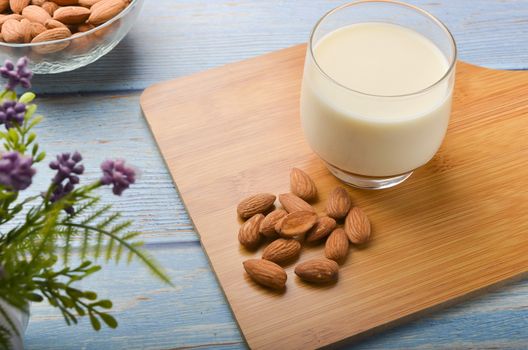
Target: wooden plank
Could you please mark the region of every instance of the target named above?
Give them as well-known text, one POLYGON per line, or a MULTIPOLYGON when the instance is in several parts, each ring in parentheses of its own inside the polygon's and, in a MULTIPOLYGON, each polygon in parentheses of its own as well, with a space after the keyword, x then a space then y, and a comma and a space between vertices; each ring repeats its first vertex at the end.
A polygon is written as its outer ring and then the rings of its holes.
MULTIPOLYGON (((309 33, 317 19, 330 9, 342 4, 343 0, 313 0, 295 1, 209 0, 205 1, 185 0, 151 0, 146 2, 138 23, 122 43, 103 59, 85 68, 68 73, 52 76, 38 77, 35 81, 35 88, 46 93, 63 93, 93 91, 141 90, 154 83, 185 75, 254 56, 307 41, 309 33)), ((471 1, 447 0, 413 0, 409 1, 428 10, 445 22, 453 32, 458 42, 461 59, 479 65, 502 69, 528 69, 528 24, 526 17, 528 2, 524 0, 493 0, 471 1)))
MULTIPOLYGON (((252 255, 240 249, 234 238, 238 225, 233 215, 237 202, 248 193, 262 191, 278 193, 287 190, 289 168, 300 165, 312 173, 324 195, 339 182, 332 177, 303 141, 298 118, 298 96, 305 46, 293 48, 149 88, 140 100, 148 120, 240 326, 250 346, 256 348, 311 348, 326 345, 382 327, 511 277, 528 272, 528 216, 527 169, 523 166, 528 154, 526 109, 527 104, 528 73, 491 71, 463 63, 458 64, 453 118, 447 138, 437 157, 402 186, 386 191, 354 191, 355 201, 374 217, 376 237, 368 249, 353 251, 354 258, 341 269, 341 282, 320 292, 297 281, 290 282, 286 293, 279 295, 267 292, 243 279, 241 262, 252 255)), ((305 258, 321 254, 309 249, 305 258)))

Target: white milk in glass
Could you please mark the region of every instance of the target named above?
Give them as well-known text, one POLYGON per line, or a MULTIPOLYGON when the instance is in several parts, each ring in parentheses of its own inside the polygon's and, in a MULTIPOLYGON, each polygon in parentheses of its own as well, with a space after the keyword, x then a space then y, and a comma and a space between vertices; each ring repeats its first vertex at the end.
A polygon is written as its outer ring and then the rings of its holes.
POLYGON ((424 36, 414 31, 398 25, 374 22, 349 25, 329 33, 314 44, 313 51, 315 62, 309 53, 306 59, 301 98, 301 116, 304 133, 312 149, 330 165, 354 174, 381 177, 407 173, 428 162, 438 150, 446 131, 450 114, 452 82, 448 79, 440 81, 449 69, 449 62, 437 46, 424 36))

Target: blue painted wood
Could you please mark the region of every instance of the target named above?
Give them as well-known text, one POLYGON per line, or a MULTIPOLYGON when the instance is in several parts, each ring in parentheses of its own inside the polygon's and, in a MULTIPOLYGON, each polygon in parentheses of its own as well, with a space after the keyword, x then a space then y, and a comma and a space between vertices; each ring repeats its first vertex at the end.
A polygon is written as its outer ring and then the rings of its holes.
MULTIPOLYGON (((328 10, 345 2, 344 0, 268 1, 242 0, 148 0, 138 22, 122 43, 111 53, 96 63, 74 72, 62 74, 53 78, 37 78, 36 89, 47 93, 58 92, 141 90, 151 84, 254 56, 307 41, 311 28, 319 17, 328 10)), ((528 5, 526 0, 482 0, 478 1, 456 0, 410 0, 409 2, 423 7, 444 21, 453 32, 460 48, 460 58, 474 64, 503 69, 528 69, 528 5)))
MULTIPOLYGON (((140 112, 138 91, 152 83, 184 75, 305 41, 312 25, 323 12, 343 2, 334 0, 287 1, 187 0, 149 0, 146 4, 141 20, 124 42, 99 62, 78 71, 34 80, 36 89, 51 95, 39 99, 40 108, 46 119, 39 128, 40 142, 50 155, 76 149, 83 153, 87 170, 86 179, 98 178, 98 164, 107 157, 125 158, 140 168, 142 174, 137 185, 120 199, 102 190, 105 201, 113 203, 128 218, 135 220, 134 228, 146 232, 147 249, 166 267, 176 286, 173 290, 162 285, 151 277, 138 264, 110 266, 95 278, 84 282, 83 287, 96 289, 101 296, 112 298, 115 302, 114 315, 121 321, 118 329, 93 332, 86 321, 75 327, 66 327, 58 312, 45 305, 33 305, 31 322, 26 337, 27 349, 157 349, 190 348, 241 349, 245 345, 157 149, 140 112), (161 14, 152 5, 164 9, 161 14)), ((375 336, 357 345, 344 347, 356 349, 528 349, 528 281, 520 281, 451 308, 375 336)), ((494 68, 528 69, 528 0, 434 1, 410 1, 426 8, 446 22, 457 38, 462 60, 494 68)), ((37 174, 35 189, 47 185, 51 172, 42 167, 37 174)))

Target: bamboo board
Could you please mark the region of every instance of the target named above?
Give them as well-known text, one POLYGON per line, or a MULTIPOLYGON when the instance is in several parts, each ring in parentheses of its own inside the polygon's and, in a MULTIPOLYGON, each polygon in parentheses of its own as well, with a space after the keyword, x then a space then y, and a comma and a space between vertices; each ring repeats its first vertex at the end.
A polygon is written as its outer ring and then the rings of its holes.
MULTIPOLYGON (((316 207, 322 212, 327 193, 340 182, 330 174, 304 141, 299 122, 299 96, 305 47, 301 45, 262 56, 153 86, 142 94, 141 103, 144 113, 242 332, 250 347, 256 349, 303 349, 314 348, 361 337, 467 296, 503 281, 525 275, 528 267, 528 72, 495 71, 459 62, 452 117, 446 139, 434 159, 413 174, 409 180, 393 189, 378 191, 363 191, 349 188, 353 201, 367 212, 373 224, 373 241, 364 249, 354 248, 340 272, 340 281, 333 286, 315 287, 301 283, 293 273, 293 264, 287 268, 288 280, 286 293, 278 294, 258 287, 245 276, 241 261, 261 254, 246 252, 237 242, 238 223, 235 205, 246 195, 258 192, 285 193, 289 188, 289 170, 294 166, 302 168, 316 180, 321 199, 316 207)), ((322 255, 321 247, 304 249, 300 261, 322 255)))

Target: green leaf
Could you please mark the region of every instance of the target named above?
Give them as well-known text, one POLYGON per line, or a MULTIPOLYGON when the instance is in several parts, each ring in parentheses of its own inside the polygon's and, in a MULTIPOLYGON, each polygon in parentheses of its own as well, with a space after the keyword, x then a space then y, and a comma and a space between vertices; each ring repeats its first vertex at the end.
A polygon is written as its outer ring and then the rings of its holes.
POLYGON ((99 331, 101 329, 101 325, 100 322, 93 313, 89 313, 89 316, 91 324, 94 330, 99 331))
POLYGON ((86 314, 85 310, 80 307, 81 306, 75 305, 75 309, 79 316, 81 316, 81 317, 86 315, 86 314))
POLYGON ((39 148, 39 145, 38 144, 34 144, 33 148, 32 146, 32 151, 31 153, 34 158, 37 153, 39 148))
POLYGON ((85 291, 83 294, 84 298, 85 298, 89 300, 96 300, 97 298, 97 294, 95 292, 91 291, 85 291))
POLYGON ((37 137, 36 133, 32 132, 29 135, 27 140, 25 144, 27 146, 33 142, 36 138, 37 137))
POLYGON ((19 98, 19 102, 26 104, 30 103, 31 102, 35 99, 36 95, 34 93, 30 92, 26 92, 19 98))
POLYGON ((28 301, 35 302, 41 302, 43 301, 43 297, 41 295, 34 293, 30 293, 26 296, 28 300, 28 301))
POLYGON ((117 320, 112 316, 109 314, 104 313, 100 313, 99 315, 103 321, 104 321, 107 326, 113 329, 117 328, 118 324, 117 320))
POLYGON ((14 128, 10 128, 8 132, 8 137, 13 143, 17 143, 19 139, 19 136, 17 132, 14 128))
POLYGON ((106 300, 101 300, 91 304, 90 305, 94 307, 98 306, 105 309, 111 309, 113 305, 113 304, 110 300, 104 299, 106 300))
POLYGON ((46 158, 46 154, 45 152, 41 152, 40 155, 39 153, 35 160, 35 162, 39 162, 43 160, 44 160, 45 156, 46 158))

